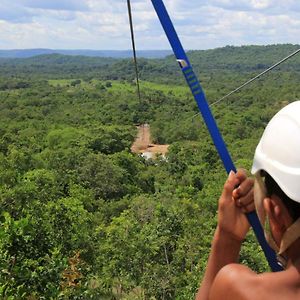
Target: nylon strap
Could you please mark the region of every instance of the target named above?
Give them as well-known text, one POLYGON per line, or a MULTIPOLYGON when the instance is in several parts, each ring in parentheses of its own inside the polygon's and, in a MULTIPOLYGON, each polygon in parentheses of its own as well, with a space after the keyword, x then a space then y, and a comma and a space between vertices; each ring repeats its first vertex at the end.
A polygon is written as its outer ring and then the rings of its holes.
MULTIPOLYGON (((170 43, 176 58, 193 95, 207 127, 213 141, 221 159, 228 174, 232 170, 236 173, 236 169, 222 137, 212 114, 201 86, 194 72, 186 54, 182 46, 168 13, 162 0, 151 0, 158 17, 170 43)), ((277 263, 276 254, 266 241, 263 230, 256 213, 252 212, 247 215, 248 220, 251 225, 268 261, 270 266, 273 271, 281 271, 282 267, 277 263)))

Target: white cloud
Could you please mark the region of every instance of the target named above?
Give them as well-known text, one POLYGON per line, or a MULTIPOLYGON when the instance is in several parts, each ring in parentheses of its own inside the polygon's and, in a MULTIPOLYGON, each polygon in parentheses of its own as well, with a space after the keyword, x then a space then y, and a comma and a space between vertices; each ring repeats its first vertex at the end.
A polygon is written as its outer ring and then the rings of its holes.
POLYGON ((17 3, 21 6, 32 8, 56 10, 79 11, 85 11, 89 9, 89 6, 84 1, 80 0, 28 0, 15 0, 15 3, 17 3))
POLYGON ((22 23, 27 22, 31 20, 34 14, 29 10, 26 8, 22 6, 20 6, 15 3, 11 1, 5 0, 1 0, 0 5, 0 20, 4 20, 9 21, 13 23, 22 23))
MULTIPOLYGON (((0 48, 24 48, 29 47, 114 49, 127 49, 131 47, 126 0, 1 0, 0 7, 0 48)), ((212 48, 227 45, 284 43, 298 43, 300 34, 300 1, 295 0, 173 0, 165 0, 165 4, 173 21, 185 48, 196 49, 212 48)), ((166 49, 170 47, 167 40, 152 6, 150 0, 131 0, 137 49, 166 49)))

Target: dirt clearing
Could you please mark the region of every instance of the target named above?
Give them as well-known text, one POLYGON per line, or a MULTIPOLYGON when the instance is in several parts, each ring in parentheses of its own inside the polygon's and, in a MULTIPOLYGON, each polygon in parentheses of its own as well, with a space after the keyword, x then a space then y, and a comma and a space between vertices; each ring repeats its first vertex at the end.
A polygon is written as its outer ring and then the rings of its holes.
POLYGON ((163 145, 153 144, 151 139, 150 128, 149 124, 145 124, 138 126, 138 132, 137 137, 133 144, 130 150, 134 153, 143 154, 147 157, 151 158, 155 157, 156 154, 165 155, 168 151, 168 149, 169 145, 163 145))

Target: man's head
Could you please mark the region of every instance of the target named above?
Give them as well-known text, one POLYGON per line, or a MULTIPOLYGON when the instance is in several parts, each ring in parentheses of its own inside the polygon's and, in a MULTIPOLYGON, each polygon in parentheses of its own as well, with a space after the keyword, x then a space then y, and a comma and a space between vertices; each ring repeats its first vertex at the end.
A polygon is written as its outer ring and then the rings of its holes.
POLYGON ((279 111, 271 120, 265 130, 256 150, 253 163, 252 172, 256 177, 255 190, 255 202, 259 218, 267 233, 271 247, 280 254, 284 252, 300 235, 300 157, 300 100, 288 105, 279 111))

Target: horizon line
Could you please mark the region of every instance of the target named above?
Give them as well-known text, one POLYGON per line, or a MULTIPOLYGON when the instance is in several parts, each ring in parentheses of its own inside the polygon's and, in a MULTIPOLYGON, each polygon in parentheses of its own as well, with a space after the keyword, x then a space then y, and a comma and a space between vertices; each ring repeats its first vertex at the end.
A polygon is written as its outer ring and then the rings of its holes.
MULTIPOLYGON (((35 47, 31 48, 0 48, 0 51, 11 51, 42 50, 63 51, 114 51, 118 52, 125 51, 131 51, 133 50, 129 48, 125 49, 103 49, 81 48, 62 48, 35 47)), ((259 47, 270 46, 275 46, 284 45, 299 46, 300 44, 286 43, 274 43, 272 44, 256 44, 234 45, 229 45, 221 46, 213 48, 200 49, 192 48, 190 49, 186 48, 187 51, 191 51, 195 50, 199 51, 204 50, 210 50, 229 47, 235 47, 237 48, 255 46, 259 47)), ((137 51, 172 51, 172 49, 137 49, 137 51)))

